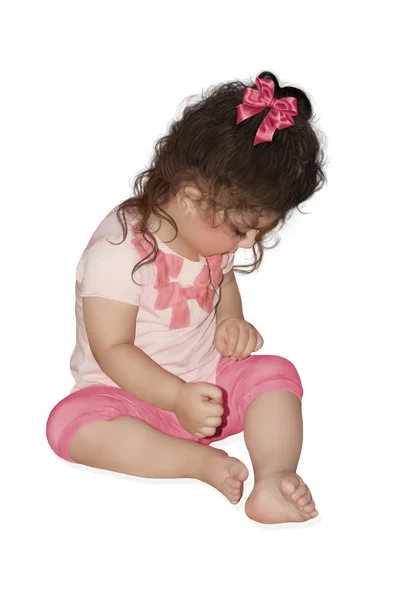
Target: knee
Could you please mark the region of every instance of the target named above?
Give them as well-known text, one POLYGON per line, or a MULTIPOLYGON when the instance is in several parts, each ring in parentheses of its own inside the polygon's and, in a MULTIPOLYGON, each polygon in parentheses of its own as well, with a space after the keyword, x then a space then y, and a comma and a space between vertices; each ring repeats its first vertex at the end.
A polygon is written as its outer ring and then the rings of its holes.
POLYGON ((127 412, 123 399, 118 399, 108 395, 106 390, 92 389, 88 388, 74 392, 59 402, 52 410, 49 415, 46 426, 46 434, 48 442, 50 446, 57 456, 67 460, 74 460, 70 454, 70 443, 76 433, 90 424, 96 421, 111 420, 127 412))
POLYGON ((268 355, 256 354, 251 358, 255 359, 252 364, 254 371, 254 378, 258 381, 261 375, 269 380, 279 379, 292 381, 293 382, 302 389, 302 384, 299 373, 293 363, 282 356, 268 355))
POLYGON ((91 439, 86 434, 87 430, 90 431, 93 424, 86 425, 85 422, 81 423, 79 419, 68 419, 68 411, 60 402, 51 412, 48 418, 46 429, 46 434, 48 442, 51 448, 57 456, 70 462, 81 462, 80 458, 80 454, 87 446, 90 451, 91 439))
POLYGON ((275 355, 254 355, 254 358, 258 359, 255 365, 258 373, 262 370, 263 375, 265 375, 269 378, 283 378, 290 379, 301 384, 301 380, 298 371, 292 362, 283 357, 275 355))
POLYGON ((291 391, 301 400, 303 396, 303 386, 298 371, 292 362, 283 357, 274 355, 254 355, 251 363, 249 363, 250 376, 246 380, 247 388, 250 388, 250 396, 254 397, 263 391, 284 390, 291 391))
POLYGON ((69 460, 69 457, 65 455, 64 441, 72 422, 74 421, 74 411, 68 398, 60 401, 51 411, 48 417, 46 425, 46 435, 48 443, 57 456, 69 460))
POLYGON ((62 429, 61 425, 63 421, 62 413, 64 412, 62 409, 62 404, 60 401, 51 411, 48 417, 46 425, 46 434, 47 440, 52 450, 60 457, 59 443, 62 433, 62 429))
POLYGON ((278 374, 282 374, 289 378, 296 379, 300 381, 300 377, 298 372, 296 368, 292 362, 285 358, 280 356, 274 356, 273 358, 275 362, 275 368, 278 374))

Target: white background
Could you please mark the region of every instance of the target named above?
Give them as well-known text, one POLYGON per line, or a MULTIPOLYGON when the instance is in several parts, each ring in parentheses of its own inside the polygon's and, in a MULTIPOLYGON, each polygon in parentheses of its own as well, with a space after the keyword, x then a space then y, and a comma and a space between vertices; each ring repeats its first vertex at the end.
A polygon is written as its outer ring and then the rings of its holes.
MULTIPOLYGON (((3 597, 52 599, 205 598, 325 598, 398 597, 397 564, 399 487, 398 456, 399 399, 398 238, 399 84, 394 55, 399 46, 393 2, 287 2, 281 3, 209 2, 17 2, 2 2, 0 16, 1 86, 1 174, 2 370, 1 425, 2 495, 3 597), (261 526, 249 520, 242 509, 253 482, 248 479, 243 500, 235 508, 216 491, 197 481, 143 480, 69 464, 54 455, 46 442, 45 425, 50 410, 74 385, 68 364, 75 340, 74 279, 77 261, 94 229, 111 208, 131 195, 130 184, 150 159, 155 140, 164 133, 184 99, 218 82, 253 77, 263 70, 273 70, 283 84, 301 86, 311 97, 320 127, 327 137, 328 185, 301 209, 281 233, 281 245, 269 252, 256 275, 237 275, 246 318, 258 328, 266 341, 261 353, 284 355, 296 365, 303 382, 304 445, 298 471, 312 491, 321 516, 305 525, 261 526)), ((241 434, 216 445, 251 465, 241 434)))

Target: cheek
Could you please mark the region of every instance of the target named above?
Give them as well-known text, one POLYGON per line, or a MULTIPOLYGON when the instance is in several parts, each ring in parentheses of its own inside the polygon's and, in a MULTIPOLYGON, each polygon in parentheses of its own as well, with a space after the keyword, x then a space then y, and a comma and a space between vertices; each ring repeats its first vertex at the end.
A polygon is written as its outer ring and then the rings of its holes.
POLYGON ((209 235, 209 247, 212 247, 214 252, 222 254, 230 252, 235 245, 237 240, 231 235, 227 235, 222 233, 218 233, 220 234, 209 235))
POLYGON ((188 240, 190 239, 193 244, 197 247, 199 252, 204 255, 217 254, 223 254, 231 251, 233 247, 236 247, 238 240, 228 225, 222 222, 219 224, 218 219, 213 223, 218 227, 213 227, 206 222, 196 222, 191 229, 188 240))
POLYGON ((212 231, 206 230, 199 230, 195 233, 196 241, 197 245, 205 249, 212 249, 212 251, 216 253, 220 252, 222 253, 226 252, 226 248, 234 245, 235 240, 229 236, 217 230, 212 231))

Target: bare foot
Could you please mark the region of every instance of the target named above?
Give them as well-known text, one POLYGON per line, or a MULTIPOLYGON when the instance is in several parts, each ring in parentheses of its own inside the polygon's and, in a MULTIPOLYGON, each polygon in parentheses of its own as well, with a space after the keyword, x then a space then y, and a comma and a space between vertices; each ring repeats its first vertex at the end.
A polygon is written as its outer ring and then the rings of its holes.
POLYGON ((245 511, 248 517, 253 520, 265 524, 274 524, 288 522, 300 522, 309 520, 316 517, 318 513, 315 508, 315 504, 308 488, 297 474, 286 472, 274 472, 266 475, 256 481, 254 488, 246 502, 245 511))
POLYGON ((206 459, 202 465, 201 472, 199 479, 211 485, 223 494, 233 504, 237 504, 241 499, 243 492, 243 483, 247 478, 249 474, 247 467, 239 460, 228 455, 225 451, 210 447, 213 452, 207 453, 206 459))

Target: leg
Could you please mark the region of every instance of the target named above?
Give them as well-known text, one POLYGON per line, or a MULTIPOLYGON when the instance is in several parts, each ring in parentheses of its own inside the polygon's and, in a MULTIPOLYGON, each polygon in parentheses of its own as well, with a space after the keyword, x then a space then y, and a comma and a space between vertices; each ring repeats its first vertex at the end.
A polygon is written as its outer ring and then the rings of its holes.
POLYGON ((72 462, 77 462, 93 467, 142 477, 163 478, 193 477, 208 483, 220 491, 233 503, 238 502, 242 494, 243 482, 248 477, 248 469, 238 460, 228 456, 226 452, 192 441, 192 436, 183 430, 173 413, 159 409, 131 396, 123 390, 108 386, 90 386, 71 394, 59 402, 52 410, 47 421, 46 432, 49 445, 59 457, 72 462))
POLYGON ((255 486, 246 503, 245 512, 251 519, 263 523, 299 522, 314 518, 318 514, 308 488, 296 473, 303 441, 303 428, 301 408, 301 400, 292 392, 279 390, 262 393, 249 404, 245 414, 244 427, 244 437, 254 468, 255 486))
POLYGON ((303 440, 303 428, 301 408, 301 402, 295 394, 287 391, 272 391, 260 395, 250 404, 245 414, 244 431, 245 440, 252 462, 256 479, 261 479, 263 475, 279 471, 295 472, 299 461, 303 440))
POLYGON ((255 486, 245 505, 246 514, 252 519, 264 523, 276 523, 307 520, 314 517, 318 514, 308 488, 296 472, 302 445, 302 427, 301 400, 303 396, 303 389, 299 375, 294 365, 283 357, 272 355, 253 355, 241 361, 237 362, 225 357, 221 359, 217 374, 217 383, 227 394, 229 414, 226 426, 219 439, 244 430, 244 436, 254 468, 255 486))
POLYGON ((95 422, 81 429, 73 436, 69 445, 69 453, 74 461, 94 467, 141 477, 156 478, 194 478, 204 481, 221 492, 234 504, 240 501, 244 482, 248 475, 248 470, 238 459, 230 457, 224 451, 205 445, 201 445, 193 441, 176 438, 162 433, 143 421, 129 416, 122 416, 112 420, 95 422))

